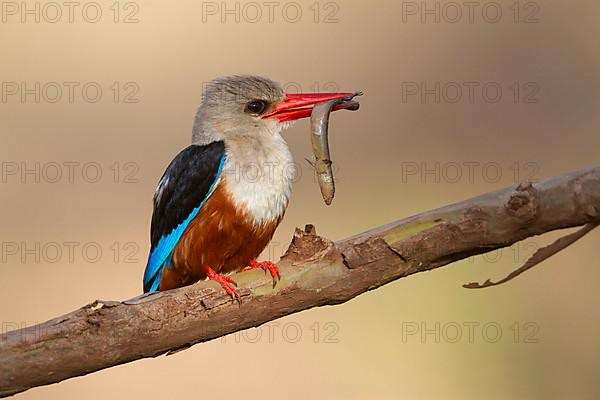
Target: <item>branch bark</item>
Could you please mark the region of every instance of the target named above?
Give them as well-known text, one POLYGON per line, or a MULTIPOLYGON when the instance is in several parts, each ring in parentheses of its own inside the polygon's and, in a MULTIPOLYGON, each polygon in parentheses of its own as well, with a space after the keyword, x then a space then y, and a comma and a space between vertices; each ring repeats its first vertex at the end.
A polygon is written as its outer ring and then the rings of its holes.
POLYGON ((286 315, 319 306, 343 303, 363 293, 405 276, 443 266, 467 257, 510 245, 528 237, 559 229, 599 223, 600 219, 600 165, 532 184, 526 183, 487 194, 401 220, 337 242, 317 236, 313 227, 309 225, 304 231, 297 229, 287 252, 278 263, 283 278, 273 289, 271 279, 258 270, 235 275, 243 304, 232 301, 215 282, 202 282, 188 287, 136 297, 122 302, 97 300, 71 313, 31 327, 0 335, 0 397, 4 397, 38 386, 49 384, 139 359, 173 352, 244 329, 257 326, 286 315))

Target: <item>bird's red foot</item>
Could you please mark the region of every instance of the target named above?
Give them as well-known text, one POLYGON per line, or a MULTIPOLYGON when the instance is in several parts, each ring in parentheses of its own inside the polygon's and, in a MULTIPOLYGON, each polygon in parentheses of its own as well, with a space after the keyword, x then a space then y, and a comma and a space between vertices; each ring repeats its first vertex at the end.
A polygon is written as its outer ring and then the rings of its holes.
POLYGON ((258 262, 255 260, 251 260, 249 265, 243 268, 241 272, 259 268, 263 269, 265 272, 269 271, 273 279, 273 285, 275 286, 276 282, 281 279, 279 270, 276 264, 270 261, 266 261, 258 262))
POLYGON ((235 287, 237 285, 235 281, 229 276, 216 273, 213 269, 207 266, 205 269, 206 274, 209 279, 217 282, 221 285, 228 295, 230 295, 234 300, 241 301, 240 296, 235 287))

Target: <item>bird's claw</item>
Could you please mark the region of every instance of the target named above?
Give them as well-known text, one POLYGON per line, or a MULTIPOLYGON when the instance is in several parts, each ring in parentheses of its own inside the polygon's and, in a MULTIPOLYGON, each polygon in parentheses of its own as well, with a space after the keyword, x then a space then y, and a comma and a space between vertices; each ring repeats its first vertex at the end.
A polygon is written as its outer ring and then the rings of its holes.
POLYGON ((207 275, 210 280, 213 280, 219 283, 228 295, 230 295, 232 299, 238 301, 241 305, 241 298, 236 288, 237 284, 230 276, 219 274, 213 270, 209 268, 207 275))
POLYGON ((249 265, 242 269, 242 272, 258 268, 264 269, 265 275, 268 270, 273 279, 273 287, 275 286, 278 280, 281 280, 280 271, 276 264, 270 261, 265 261, 259 262, 254 260, 249 263, 249 265))
POLYGON ((217 280, 217 281, 223 288, 226 292, 227 294, 231 296, 232 300, 235 300, 241 303, 241 298, 236 288, 238 283, 234 282, 231 278, 223 275, 219 275, 224 278, 226 278, 221 281, 217 280))

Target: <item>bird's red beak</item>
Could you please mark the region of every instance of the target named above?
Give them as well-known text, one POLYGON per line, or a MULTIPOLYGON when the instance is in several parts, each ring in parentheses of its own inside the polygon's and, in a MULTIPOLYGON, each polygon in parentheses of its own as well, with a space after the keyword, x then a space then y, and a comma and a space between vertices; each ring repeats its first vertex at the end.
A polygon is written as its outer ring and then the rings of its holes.
MULTIPOLYGON (((262 118, 277 118, 280 122, 289 121, 305 118, 310 116, 312 112, 312 107, 316 104, 342 98, 352 97, 356 93, 315 93, 305 94, 302 93, 298 94, 287 94, 285 98, 282 102, 277 104, 267 113, 262 118)), ((332 111, 349 108, 351 107, 350 103, 342 103, 335 106, 332 111)))

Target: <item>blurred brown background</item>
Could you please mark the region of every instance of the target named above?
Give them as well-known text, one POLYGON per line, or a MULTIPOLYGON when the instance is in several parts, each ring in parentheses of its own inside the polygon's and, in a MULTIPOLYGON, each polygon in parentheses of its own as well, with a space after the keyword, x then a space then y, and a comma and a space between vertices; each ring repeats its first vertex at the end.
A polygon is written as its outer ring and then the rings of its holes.
MULTIPOLYGON (((205 81, 237 72, 265 75, 293 90, 365 90, 360 113, 336 113, 331 124, 332 153, 337 165, 338 189, 332 207, 325 207, 305 158, 311 156, 307 121, 299 122, 284 135, 302 168, 288 212, 265 256, 276 259, 283 252, 295 227, 315 222, 319 233, 335 240, 406 216, 529 179, 540 179, 598 163, 600 150, 600 75, 599 28, 600 4, 596 1, 475 2, 473 8, 450 2, 310 2, 289 3, 179 2, 167 5, 158 1, 78 3, 71 17, 67 6, 4 2, 0 27, 2 99, 0 105, 1 223, 0 319, 3 331, 34 324, 72 310, 95 299, 125 299, 139 294, 147 254, 151 201, 155 185, 170 159, 189 143, 193 116, 205 81)), ((574 246, 507 285, 475 292, 460 288, 462 283, 505 275, 557 234, 532 239, 507 249, 395 282, 340 306, 315 309, 285 318, 271 325, 194 347, 173 356, 140 361, 18 395, 23 399, 99 399, 109 397, 140 399, 232 398, 457 399, 599 399, 598 381, 600 341, 598 243, 600 232, 594 232, 574 246)))

